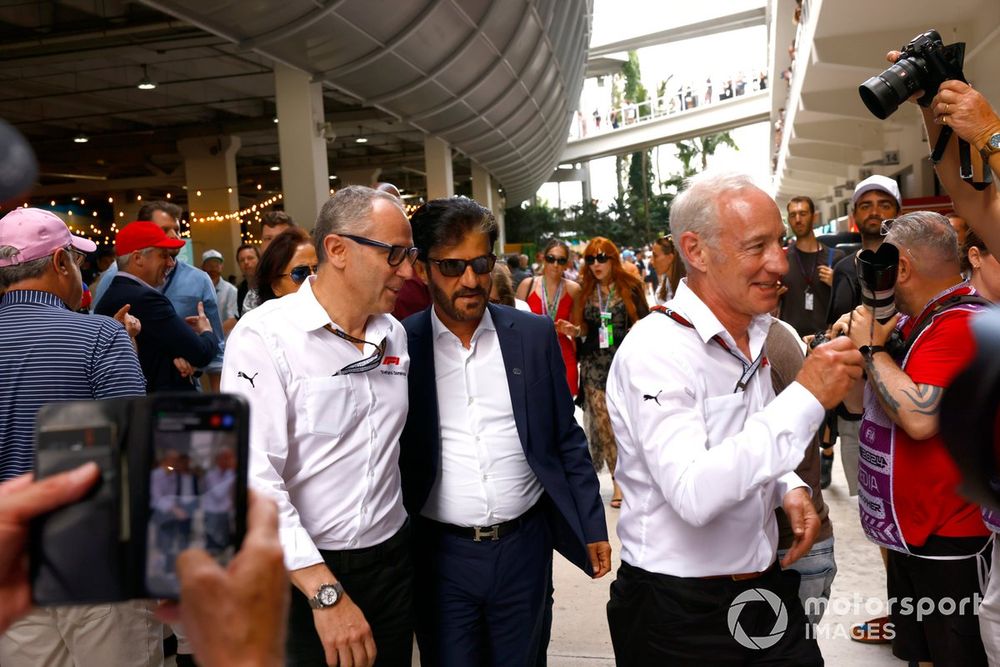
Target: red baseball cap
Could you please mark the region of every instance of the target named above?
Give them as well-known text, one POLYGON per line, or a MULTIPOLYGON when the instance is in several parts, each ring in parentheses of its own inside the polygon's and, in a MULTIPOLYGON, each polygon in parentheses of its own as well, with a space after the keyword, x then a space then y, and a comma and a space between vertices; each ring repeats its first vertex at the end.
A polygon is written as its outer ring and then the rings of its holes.
POLYGON ((171 238, 157 225, 150 221, 136 221, 127 224, 117 235, 115 241, 115 252, 117 256, 124 256, 136 251, 152 247, 171 249, 182 248, 185 244, 184 240, 171 238))
POLYGON ((0 246, 11 246, 19 251, 12 257, 0 258, 0 267, 14 266, 45 257, 54 253, 57 249, 71 246, 81 252, 90 253, 96 250, 96 244, 88 239, 71 234, 66 224, 59 217, 48 211, 35 208, 17 208, 0 219, 0 246))

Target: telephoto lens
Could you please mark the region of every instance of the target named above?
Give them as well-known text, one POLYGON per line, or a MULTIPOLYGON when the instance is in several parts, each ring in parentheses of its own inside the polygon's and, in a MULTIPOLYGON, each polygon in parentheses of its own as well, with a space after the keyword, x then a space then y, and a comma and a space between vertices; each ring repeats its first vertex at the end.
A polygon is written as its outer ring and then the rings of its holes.
POLYGON ((886 119, 897 110, 900 105, 921 88, 921 75, 925 70, 925 62, 921 57, 901 58, 882 73, 870 78, 860 85, 859 93, 864 104, 873 115, 882 120, 886 119))

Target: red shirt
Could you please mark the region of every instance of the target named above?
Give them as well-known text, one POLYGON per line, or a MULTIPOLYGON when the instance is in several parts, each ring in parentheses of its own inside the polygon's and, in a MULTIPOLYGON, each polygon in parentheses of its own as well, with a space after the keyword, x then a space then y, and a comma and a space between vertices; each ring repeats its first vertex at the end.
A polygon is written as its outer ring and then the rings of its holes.
MULTIPOLYGON (((939 435, 918 441, 910 437, 902 427, 896 426, 893 465, 894 504, 902 534, 907 544, 921 547, 930 535, 949 537, 969 537, 990 535, 982 521, 979 506, 964 499, 955 491, 961 476, 939 435)), ((953 309, 942 312, 921 335, 909 354, 904 370, 914 383, 945 387, 949 386, 954 378, 975 356, 974 340, 969 324, 970 318, 976 313, 965 310, 953 309)), ((904 325, 902 333, 908 335, 915 322, 913 318, 904 325)), ((968 289, 960 289, 957 294, 969 293, 968 289)))

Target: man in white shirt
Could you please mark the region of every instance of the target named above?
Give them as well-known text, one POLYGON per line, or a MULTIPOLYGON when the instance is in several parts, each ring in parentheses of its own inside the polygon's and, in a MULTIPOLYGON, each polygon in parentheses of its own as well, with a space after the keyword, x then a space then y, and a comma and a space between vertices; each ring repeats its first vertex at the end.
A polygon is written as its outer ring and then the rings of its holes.
POLYGON ((232 332, 224 363, 222 390, 242 394, 251 405, 250 481, 278 501, 281 539, 294 588, 289 617, 288 664, 371 666, 377 653, 380 665, 410 666, 412 647, 412 575, 407 519, 402 502, 398 464, 399 438, 407 412, 406 376, 409 366, 404 329, 389 313, 404 281, 411 276, 416 255, 408 222, 398 199, 365 187, 343 188, 322 207, 314 233, 320 269, 293 294, 269 301, 243 316, 232 332))
POLYGON ((551 320, 504 306, 488 305, 495 257, 492 251, 498 232, 491 212, 468 198, 433 199, 412 215, 411 224, 421 260, 416 268, 431 291, 433 306, 405 320, 411 358, 409 383, 410 411, 400 445, 404 504, 415 522, 417 636, 423 665, 534 665, 546 648, 550 618, 546 615, 549 598, 553 547, 594 579, 609 572, 611 553, 597 479, 582 429, 577 425, 556 335, 551 320))
POLYGON ((615 474, 626 500, 617 526, 622 543, 622 562, 607 610, 617 661, 622 666, 704 661, 710 663, 822 665, 816 640, 808 638, 804 612, 797 596, 797 572, 782 572, 776 563, 777 528, 773 510, 783 507, 794 531, 794 542, 782 564, 787 565, 809 551, 820 525, 806 485, 793 473, 827 410, 840 402, 862 370, 862 357, 845 338, 837 339, 813 350, 794 381, 775 399, 763 346, 778 299, 779 278, 787 271, 780 212, 772 199, 743 175, 702 175, 691 180, 671 206, 671 228, 688 271, 666 311, 652 313, 633 328, 614 358, 607 387, 608 406, 620 453, 615 474))

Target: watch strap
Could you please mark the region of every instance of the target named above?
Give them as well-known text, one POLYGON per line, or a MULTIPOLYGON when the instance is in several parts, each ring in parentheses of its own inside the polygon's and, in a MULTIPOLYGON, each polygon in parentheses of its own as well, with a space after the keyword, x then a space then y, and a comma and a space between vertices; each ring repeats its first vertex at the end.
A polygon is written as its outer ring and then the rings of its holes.
POLYGON ((309 606, 313 609, 322 609, 334 606, 341 600, 345 592, 341 582, 334 582, 336 583, 323 584, 318 587, 316 594, 308 599, 309 606), (320 599, 321 591, 326 588, 333 588, 337 593, 337 598, 333 603, 328 605, 323 603, 320 599))
POLYGON ((859 349, 863 356, 867 360, 871 360, 876 353, 886 351, 885 347, 881 345, 863 345, 859 349))
POLYGON ((991 135, 980 150, 981 155, 986 159, 995 153, 1000 152, 1000 131, 991 135))

